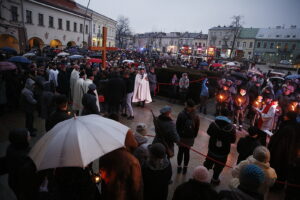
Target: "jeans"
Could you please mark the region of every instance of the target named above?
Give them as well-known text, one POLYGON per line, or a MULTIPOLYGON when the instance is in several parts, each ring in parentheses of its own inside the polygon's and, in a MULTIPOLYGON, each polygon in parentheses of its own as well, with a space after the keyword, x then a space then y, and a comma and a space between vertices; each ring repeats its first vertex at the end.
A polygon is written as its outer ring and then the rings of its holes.
POLYGON ((187 147, 183 147, 179 146, 179 150, 177 156, 177 162, 178 166, 181 166, 181 164, 184 156, 184 166, 188 166, 190 158, 190 151, 187 147))
POLYGON ((129 113, 129 116, 133 116, 133 112, 132 103, 133 92, 129 93, 127 93, 126 100, 126 108, 129 113))

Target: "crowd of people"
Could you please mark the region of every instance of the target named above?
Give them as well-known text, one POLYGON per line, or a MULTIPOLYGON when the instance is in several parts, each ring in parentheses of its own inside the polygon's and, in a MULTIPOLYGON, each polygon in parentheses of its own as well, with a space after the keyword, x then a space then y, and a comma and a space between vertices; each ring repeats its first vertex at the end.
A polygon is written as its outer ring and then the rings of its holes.
MULTIPOLYGON (((109 67, 103 68, 97 63, 93 63, 86 59, 71 60, 64 57, 58 57, 46 63, 34 63, 25 67, 18 66, 17 70, 1 73, 1 94, 6 95, 1 107, 2 112, 20 107, 25 114, 25 128, 12 130, 9 136, 10 145, 5 158, 1 158, 1 163, 5 163, 5 167, 1 167, 1 174, 9 173, 9 184, 18 199, 107 199, 130 200, 149 199, 166 200, 169 194, 168 187, 173 183, 171 159, 175 156, 175 149, 178 145, 176 174, 187 174, 190 157, 190 150, 198 134, 200 126, 199 112, 206 115, 211 86, 209 78, 203 79, 199 93, 200 106, 188 96, 190 83, 187 73, 183 73, 179 79, 175 73, 170 81, 170 101, 174 102, 178 95, 185 106, 176 119, 172 119, 172 106, 161 107, 159 116, 154 116, 155 136, 153 141, 147 137, 147 126, 142 123, 138 124, 135 133, 127 136, 124 148, 118 149, 99 158, 99 169, 101 176, 101 192, 93 179, 94 173, 91 164, 84 168, 69 167, 37 171, 28 154, 30 150, 29 138, 37 136, 38 132, 34 126, 35 112, 45 121, 45 130, 49 131, 57 124, 74 116, 96 114, 118 121, 120 116, 128 120, 134 120, 133 103, 143 108, 155 98, 158 83, 155 71, 156 67, 163 67, 167 64, 158 59, 148 57, 138 52, 125 52, 119 51, 108 54, 109 67), (125 60, 134 60, 135 62, 122 62, 125 60)), ((259 200, 266 199, 270 189, 277 190, 285 188, 285 200, 295 200, 299 198, 300 137, 299 132, 300 91, 299 78, 287 79, 280 85, 267 79, 269 75, 245 73, 243 77, 233 78, 234 73, 225 73, 218 81, 218 87, 216 91, 216 107, 215 118, 206 131, 209 136, 207 157, 204 162, 193 170, 191 179, 177 187, 173 196, 173 200, 188 199, 242 199, 259 200), (226 166, 227 158, 231 151, 231 145, 237 142, 238 156, 237 165, 232 169, 232 178, 228 190, 217 192, 213 186, 221 184, 220 175, 226 166), (247 136, 237 140, 237 132, 245 130, 246 123, 249 127, 247 136), (213 169, 213 177, 209 179, 209 169, 213 169)))

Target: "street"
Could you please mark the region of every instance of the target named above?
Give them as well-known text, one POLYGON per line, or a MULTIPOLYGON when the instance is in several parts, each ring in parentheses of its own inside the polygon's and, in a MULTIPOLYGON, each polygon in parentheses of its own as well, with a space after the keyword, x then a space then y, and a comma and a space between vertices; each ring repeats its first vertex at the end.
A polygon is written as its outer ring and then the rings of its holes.
MULTIPOLYGON (((148 125, 148 135, 154 135, 154 126, 152 120, 152 115, 149 109, 154 111, 155 115, 159 115, 159 109, 165 105, 169 105, 172 106, 173 111, 172 115, 175 120, 179 112, 183 109, 183 105, 171 104, 165 100, 157 98, 154 102, 146 105, 145 108, 135 107, 134 108, 135 119, 131 121, 121 117, 121 122, 134 130, 137 124, 142 122, 148 125)), ((0 116, 0 156, 4 156, 7 147, 9 143, 8 140, 8 134, 10 129, 17 127, 24 127, 24 117, 22 113, 18 111, 14 112, 8 113, 0 116)), ((171 159, 173 171, 173 176, 172 178, 173 182, 169 187, 169 195, 168 199, 172 199, 173 193, 176 187, 180 184, 190 179, 194 166, 202 165, 205 159, 204 157, 192 151, 188 171, 186 175, 181 174, 177 175, 177 162, 176 158, 177 152, 177 148, 175 148, 175 156, 171 159)), ((200 130, 194 144, 193 148, 198 151, 206 155, 209 137, 206 133, 206 131, 210 123, 213 119, 214 107, 213 101, 210 101, 208 107, 208 115, 204 115, 200 114, 200 130)), ((5 175, 0 177, 0 200, 15 200, 15 198, 7 183, 7 175, 5 175)), ((225 167, 220 177, 221 184, 215 188, 219 191, 224 189, 228 189, 228 185, 231 179, 231 169, 226 167, 225 167)), ((239 138, 245 135, 246 131, 237 131, 237 140, 235 144, 231 146, 231 152, 228 158, 227 165, 234 166, 237 159, 236 144, 239 138)), ((36 116, 35 125, 39 132, 38 136, 31 139, 31 146, 45 133, 44 126, 44 121, 37 117, 36 116)), ((283 199, 281 193, 277 194, 272 193, 268 197, 269 200, 278 200, 283 199)), ((97 171, 97 165, 93 166, 97 171)), ((210 170, 210 176, 212 176, 212 170, 210 170)), ((148 140, 153 140, 150 136, 148 140)))

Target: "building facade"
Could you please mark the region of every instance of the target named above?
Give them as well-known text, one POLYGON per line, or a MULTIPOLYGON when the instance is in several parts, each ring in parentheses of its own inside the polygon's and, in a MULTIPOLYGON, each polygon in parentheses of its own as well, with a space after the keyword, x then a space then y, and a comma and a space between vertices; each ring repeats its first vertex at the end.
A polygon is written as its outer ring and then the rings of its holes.
POLYGON ((60 48, 68 46, 92 46, 94 39, 99 34, 93 32, 93 25, 102 27, 107 25, 108 31, 107 46, 115 46, 115 30, 117 22, 109 18, 91 10, 87 11, 85 7, 72 0, 2 0, 0 8, 1 12, 0 27, 0 47, 8 46, 14 48, 21 53, 30 48, 42 48, 46 46, 56 47, 60 48))
POLYGON ((241 28, 241 29, 237 38, 236 44, 235 47, 235 56, 239 56, 240 58, 249 59, 249 60, 253 58, 256 36, 259 30, 258 28, 241 28))
POLYGON ((138 34, 134 36, 134 47, 139 49, 143 48, 147 49, 161 52, 166 53, 176 53, 180 52, 184 54, 193 54, 202 53, 202 51, 197 51, 201 48, 207 46, 207 34, 197 33, 192 33, 186 32, 182 33, 178 32, 172 32, 168 33, 160 32, 149 32, 151 33, 138 34))
POLYGON ((288 28, 281 27, 280 25, 275 28, 260 28, 256 36, 255 46, 254 51, 254 55, 255 59, 261 62, 280 62, 280 60, 287 60, 291 61, 295 60, 300 59, 300 29, 295 26, 292 26, 288 28))

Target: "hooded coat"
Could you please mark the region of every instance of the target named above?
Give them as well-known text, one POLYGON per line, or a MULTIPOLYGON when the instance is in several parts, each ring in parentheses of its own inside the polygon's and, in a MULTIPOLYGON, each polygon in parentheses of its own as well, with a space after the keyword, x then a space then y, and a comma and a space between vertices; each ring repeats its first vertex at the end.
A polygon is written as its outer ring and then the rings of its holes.
POLYGON ((226 117, 222 116, 218 116, 215 121, 210 124, 207 133, 210 136, 208 150, 209 148, 209 151, 217 155, 224 156, 228 155, 230 152, 230 148, 232 143, 234 143, 236 139, 235 130, 234 126, 232 125, 230 120, 226 117))
POLYGON ((265 179, 263 183, 258 190, 260 194, 266 194, 269 190, 270 187, 274 184, 277 177, 276 173, 274 169, 269 166, 271 165, 267 162, 268 163, 261 162, 257 160, 252 156, 250 156, 245 160, 241 162, 232 170, 232 174, 233 178, 231 181, 230 186, 234 187, 236 188, 239 184, 239 179, 238 179, 241 169, 245 166, 250 164, 254 164, 261 168, 263 171, 265 175, 265 179))
POLYGON ((209 97, 209 90, 206 84, 208 80, 207 78, 205 79, 203 80, 205 81, 203 81, 201 90, 200 95, 201 96, 209 97))
POLYGON ((149 82, 147 79, 147 75, 146 73, 142 75, 141 74, 137 74, 135 78, 135 81, 134 90, 132 102, 138 102, 145 101, 145 103, 149 103, 153 101, 152 100, 150 92, 149 82))
POLYGON ((150 159, 146 161, 142 167, 142 171, 144 184, 144 200, 166 200, 168 195, 168 188, 172 175, 172 169, 170 161, 166 158, 164 158, 156 162, 150 159))
POLYGON ((36 173, 36 169, 34 164, 27 154, 29 153, 30 149, 28 141, 28 133, 27 129, 16 129, 11 132, 9 136, 10 144, 7 149, 6 154, 6 167, 8 170, 8 183, 9 185, 16 195, 18 199, 27 200, 33 200, 37 199, 38 186, 37 181, 36 173))
POLYGON ((300 129, 300 124, 293 120, 287 120, 289 121, 284 121, 280 126, 278 131, 271 137, 268 148, 270 152, 271 157, 270 162, 271 167, 272 167, 276 170, 278 177, 279 180, 286 180, 286 179, 288 172, 288 167, 292 165, 297 157, 297 151, 299 147, 300 139, 299 131, 300 129))
POLYGON ((189 181, 182 184, 177 187, 174 193, 173 199, 172 200, 212 200, 217 199, 218 194, 212 187, 209 183, 204 182, 200 182, 194 179, 190 179, 189 181))
POLYGON ((21 104, 25 112, 34 112, 35 108, 36 103, 37 105, 37 101, 34 97, 33 89, 35 82, 30 78, 29 77, 26 81, 25 86, 21 93, 21 104))

